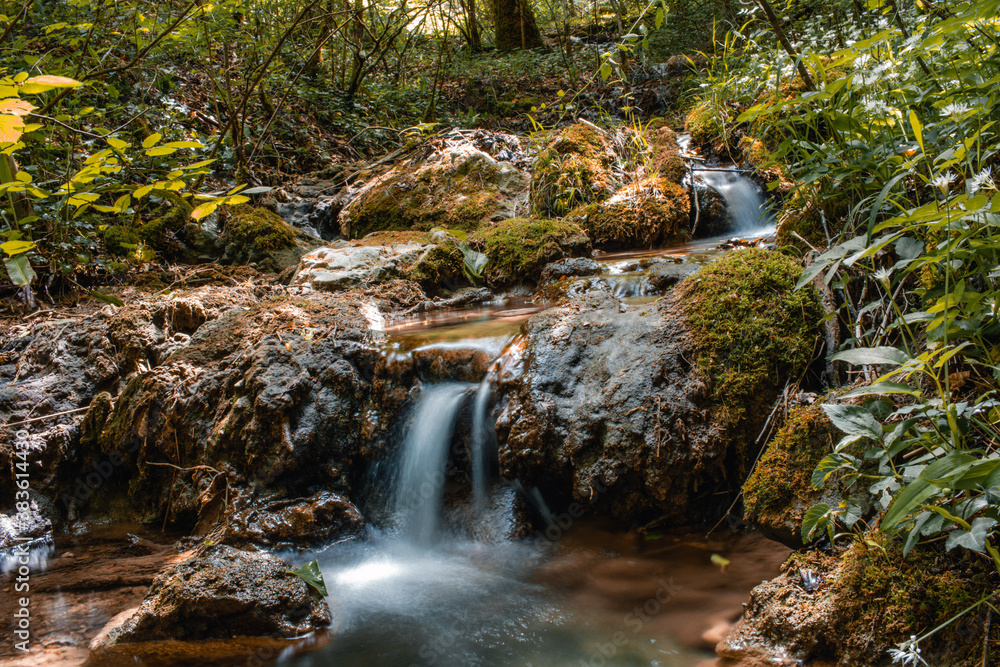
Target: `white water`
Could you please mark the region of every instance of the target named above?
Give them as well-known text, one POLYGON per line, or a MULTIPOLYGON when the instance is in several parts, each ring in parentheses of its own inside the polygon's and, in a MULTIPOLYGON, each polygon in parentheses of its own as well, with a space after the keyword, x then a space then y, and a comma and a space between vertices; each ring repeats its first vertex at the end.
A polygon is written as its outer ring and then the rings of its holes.
POLYGON ((481 383, 476 393, 473 406, 473 420, 470 446, 471 452, 471 472, 473 499, 475 510, 480 513, 486 507, 488 490, 487 486, 491 460, 494 452, 489 449, 495 445, 493 439, 492 426, 486 418, 491 394, 490 377, 488 374, 481 383))
POLYGON ((732 232, 738 234, 756 230, 773 225, 772 216, 757 186, 754 182, 735 171, 711 171, 695 169, 694 174, 708 186, 717 191, 725 201, 728 213, 732 222, 732 232))
POLYGON ((462 382, 425 387, 411 417, 402 446, 402 459, 395 490, 394 511, 406 537, 414 543, 427 544, 436 538, 441 509, 447 459, 455 422, 466 392, 471 386, 462 382))

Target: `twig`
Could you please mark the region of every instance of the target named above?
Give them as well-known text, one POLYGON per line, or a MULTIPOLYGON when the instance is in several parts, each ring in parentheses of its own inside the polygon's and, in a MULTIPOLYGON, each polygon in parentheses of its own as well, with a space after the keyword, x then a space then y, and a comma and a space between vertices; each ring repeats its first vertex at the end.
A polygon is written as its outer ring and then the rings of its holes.
POLYGON ((54 413, 45 416, 28 419, 23 421, 0 424, 0 429, 46 420, 55 417, 67 415, 82 412, 89 410, 89 406, 71 410, 54 413))

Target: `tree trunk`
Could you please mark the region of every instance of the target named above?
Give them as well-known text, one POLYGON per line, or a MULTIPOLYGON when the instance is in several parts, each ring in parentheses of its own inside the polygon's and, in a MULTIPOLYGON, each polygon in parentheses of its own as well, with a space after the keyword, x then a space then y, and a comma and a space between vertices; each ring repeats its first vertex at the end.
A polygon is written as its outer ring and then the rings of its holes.
POLYGON ((521 48, 532 48, 543 45, 541 36, 527 0, 493 0, 493 5, 495 24, 496 46, 499 51, 508 51, 521 48))

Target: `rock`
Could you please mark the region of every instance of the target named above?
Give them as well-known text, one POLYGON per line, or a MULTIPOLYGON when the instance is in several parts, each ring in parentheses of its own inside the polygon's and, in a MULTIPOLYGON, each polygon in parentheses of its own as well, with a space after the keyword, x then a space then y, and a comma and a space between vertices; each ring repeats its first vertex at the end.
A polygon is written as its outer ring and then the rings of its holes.
POLYGON ((461 143, 434 150, 425 159, 413 158, 372 179, 354 193, 340 215, 340 232, 346 238, 360 238, 373 231, 384 230, 429 230, 435 227, 471 231, 490 221, 513 217, 526 206, 529 182, 528 177, 509 162, 500 162, 470 143, 461 143))
POLYGON ((810 360, 819 332, 820 311, 811 291, 791 291, 800 268, 779 254, 745 256, 741 250, 698 272, 656 304, 626 309, 609 294, 589 293, 533 317, 499 362, 497 391, 501 408, 496 426, 502 475, 538 488, 555 503, 568 496, 631 524, 660 519, 667 525, 690 525, 718 518, 725 511, 758 452, 754 442, 787 378, 797 378, 810 360), (714 315, 717 328, 701 320, 713 308, 724 309, 729 316, 714 315), (715 291, 717 279, 728 284, 725 293, 715 291))
POLYGON ((889 664, 888 650, 911 636, 918 636, 950 620, 955 621, 920 641, 923 657, 931 665, 981 664, 986 612, 959 615, 967 607, 998 587, 995 568, 968 552, 947 552, 941 544, 916 547, 905 560, 899 552, 899 542, 892 543, 876 532, 852 542, 848 548, 835 555, 814 552, 793 555, 785 565, 783 574, 754 588, 742 617, 715 649, 720 656, 745 664, 793 665, 823 661, 839 665, 866 665, 889 664), (805 573, 820 583, 811 593, 805 582, 805 573), (970 646, 974 657, 969 664, 970 646))
POLYGON ((531 211, 546 217, 557 217, 565 215, 577 207, 610 198, 623 185, 622 176, 616 172, 617 158, 604 133, 591 124, 581 122, 559 131, 546 148, 540 151, 535 162, 531 184, 531 211))
POLYGON ((251 553, 220 545, 169 569, 157 577, 138 611, 107 637, 111 645, 160 640, 197 640, 243 636, 294 637, 328 626, 331 621, 330 609, 325 601, 311 596, 307 584, 300 578, 287 572, 290 566, 282 560, 262 552, 251 553))
POLYGON ((322 248, 309 252, 303 256, 292 282, 296 285, 309 285, 314 289, 326 291, 345 290, 363 283, 376 282, 385 282, 402 277, 406 270, 436 247, 430 243, 405 243, 385 246, 349 246, 337 248, 322 248))
POLYGON ((233 209, 226 220, 223 237, 226 252, 220 261, 224 264, 244 264, 253 263, 263 270, 279 273, 287 267, 295 265, 304 254, 323 244, 321 240, 293 227, 282 220, 278 214, 266 208, 251 209, 245 205, 233 209))
POLYGON ((699 265, 683 262, 664 261, 653 264, 649 270, 647 277, 648 285, 657 293, 662 293, 674 286, 681 281, 695 274, 699 269, 699 265))
POLYGON ((603 249, 619 249, 641 247, 650 248, 681 240, 689 236, 691 203, 687 191, 681 186, 659 177, 651 177, 624 187, 608 200, 580 207, 570 212, 566 219, 583 227, 594 246, 603 249))
POLYGON ((580 257, 578 258, 569 258, 548 264, 543 269, 539 281, 543 283, 565 277, 574 277, 598 275, 602 270, 601 265, 597 262, 588 258, 580 257))
POLYGON ((361 512, 343 496, 327 492, 319 492, 308 498, 276 500, 261 504, 240 502, 230 521, 225 538, 227 543, 241 545, 253 544, 274 549, 323 545, 335 539, 363 534, 365 525, 361 512))
POLYGON ((426 382, 458 381, 463 382, 480 382, 486 374, 495 354, 490 350, 462 344, 437 343, 417 348, 412 353, 415 371, 420 380, 426 382))
POLYGON ((489 258, 484 271, 484 276, 488 284, 495 287, 525 283, 533 284, 538 282, 543 267, 551 262, 565 258, 590 256, 592 247, 582 227, 570 222, 554 220, 513 219, 503 221, 481 229, 470 239, 470 246, 484 253, 489 258))
POLYGON ((733 224, 730 218, 728 208, 725 200, 719 192, 713 188, 703 185, 700 181, 696 181, 695 193, 698 198, 699 207, 696 234, 701 237, 711 237, 725 235, 733 229, 733 224))

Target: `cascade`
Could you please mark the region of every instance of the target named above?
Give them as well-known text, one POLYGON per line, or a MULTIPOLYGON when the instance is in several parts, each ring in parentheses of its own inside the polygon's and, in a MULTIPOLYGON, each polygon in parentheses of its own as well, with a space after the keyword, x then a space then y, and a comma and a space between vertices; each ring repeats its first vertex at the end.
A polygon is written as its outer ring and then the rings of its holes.
POLYGON ((694 172, 705 184, 718 192, 725 201, 728 212, 733 224, 732 231, 736 233, 743 233, 756 230, 773 224, 770 212, 755 183, 734 170, 702 170, 695 168, 694 172))
POLYGON ((448 383, 424 388, 410 418, 402 445, 401 459, 394 499, 395 514, 406 536, 413 542, 430 543, 436 534, 441 509, 448 453, 456 420, 467 391, 472 385, 461 383, 448 383))
POLYGON ((474 398, 472 428, 470 447, 471 453, 471 472, 474 506, 477 512, 482 512, 486 507, 488 500, 488 492, 487 485, 490 469, 491 460, 495 454, 495 442, 492 424, 488 423, 487 416, 491 391, 489 374, 480 383, 474 398))

